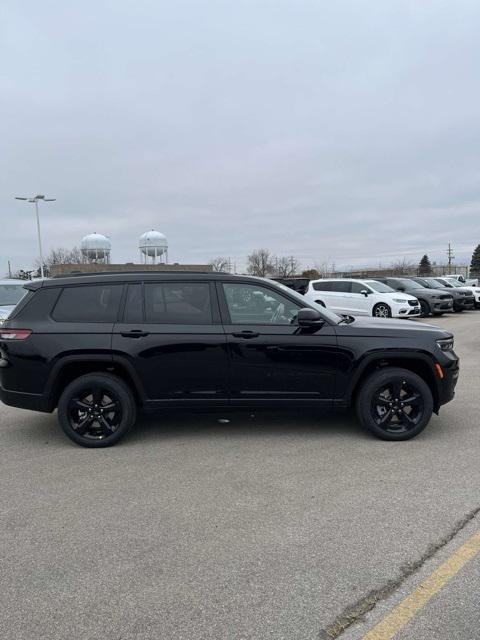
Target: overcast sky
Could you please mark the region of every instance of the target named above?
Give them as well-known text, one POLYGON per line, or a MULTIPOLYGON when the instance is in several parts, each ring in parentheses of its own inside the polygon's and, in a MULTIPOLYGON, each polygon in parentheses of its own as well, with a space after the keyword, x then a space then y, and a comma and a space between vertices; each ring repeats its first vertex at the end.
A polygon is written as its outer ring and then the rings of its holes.
POLYGON ((243 269, 247 253, 260 246, 282 255, 296 254, 304 266, 327 261, 338 266, 387 264, 404 256, 417 262, 425 251, 440 261, 450 240, 458 260, 469 259, 480 236, 480 2, 472 1, 251 0, 199 1, 126 0, 66 2, 62 0, 2 0, 0 7, 0 164, 1 272, 10 258, 13 268, 29 265, 37 254, 32 205, 14 201, 13 196, 43 193, 58 200, 41 208, 44 248, 78 245, 82 236, 95 231, 111 236, 113 261, 136 261, 138 238, 146 229, 155 228, 168 235, 171 262, 205 262, 218 255, 230 256, 243 269))

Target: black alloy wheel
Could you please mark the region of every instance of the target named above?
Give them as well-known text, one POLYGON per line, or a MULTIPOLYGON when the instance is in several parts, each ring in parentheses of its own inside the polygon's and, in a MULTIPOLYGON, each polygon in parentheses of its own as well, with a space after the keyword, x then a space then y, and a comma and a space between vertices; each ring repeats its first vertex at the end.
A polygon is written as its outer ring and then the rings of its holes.
POLYGON ((67 386, 60 399, 58 410, 59 421, 66 435, 76 443, 88 447, 104 447, 115 443, 123 437, 135 421, 136 408, 134 399, 130 390, 124 381, 110 374, 95 373, 80 377, 67 386))
POLYGON ((370 376, 361 388, 357 398, 357 412, 362 425, 380 438, 388 440, 404 440, 412 438, 423 430, 428 423, 433 411, 433 403, 432 392, 424 380, 419 376, 411 371, 399 368, 386 367, 379 369, 370 376))
POLYGON ((381 318, 390 318, 392 314, 391 311, 390 306, 385 303, 378 303, 373 307, 372 314, 374 317, 381 318))

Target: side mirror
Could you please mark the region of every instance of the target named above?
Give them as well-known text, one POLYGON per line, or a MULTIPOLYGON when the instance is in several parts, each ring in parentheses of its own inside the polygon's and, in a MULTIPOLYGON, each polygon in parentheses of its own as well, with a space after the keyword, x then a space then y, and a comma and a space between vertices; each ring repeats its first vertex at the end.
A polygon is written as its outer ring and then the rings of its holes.
POLYGON ((301 327, 310 327, 321 328, 325 322, 321 314, 317 310, 308 308, 303 308, 298 311, 297 318, 298 325, 301 327))
POLYGON ((369 294, 369 292, 368 291, 364 289, 363 291, 362 289, 360 293, 364 295, 366 298, 369 294))

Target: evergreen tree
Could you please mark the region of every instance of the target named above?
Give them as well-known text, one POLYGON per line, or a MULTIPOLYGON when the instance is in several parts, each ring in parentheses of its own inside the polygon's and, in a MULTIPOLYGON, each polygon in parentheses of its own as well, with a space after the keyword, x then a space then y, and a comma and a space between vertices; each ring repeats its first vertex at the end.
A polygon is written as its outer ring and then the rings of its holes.
POLYGON ((421 260, 419 264, 418 272, 420 276, 428 276, 432 274, 432 268, 431 263, 429 257, 425 254, 421 259, 421 260))
POLYGON ((473 253, 470 268, 470 275, 476 276, 480 275, 480 243, 475 249, 473 253))

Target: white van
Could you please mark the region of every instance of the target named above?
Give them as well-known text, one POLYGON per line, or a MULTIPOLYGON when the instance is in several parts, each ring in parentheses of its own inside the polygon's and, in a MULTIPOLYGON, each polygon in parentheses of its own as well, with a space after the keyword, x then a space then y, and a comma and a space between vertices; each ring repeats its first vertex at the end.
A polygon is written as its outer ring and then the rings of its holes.
POLYGON ((374 280, 361 280, 345 279, 323 279, 310 281, 305 297, 326 307, 339 314, 358 316, 363 315, 384 318, 394 317, 399 318, 408 318, 420 316, 421 312, 419 301, 413 296, 402 292, 396 291, 387 285, 374 280))

